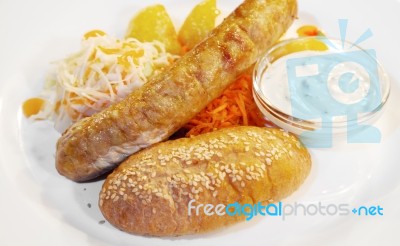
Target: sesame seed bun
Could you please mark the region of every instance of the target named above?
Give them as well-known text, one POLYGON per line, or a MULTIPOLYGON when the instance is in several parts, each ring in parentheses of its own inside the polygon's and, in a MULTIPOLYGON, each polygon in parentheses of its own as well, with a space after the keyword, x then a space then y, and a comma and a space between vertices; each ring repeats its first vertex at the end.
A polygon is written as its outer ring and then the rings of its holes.
POLYGON ((243 126, 239 127, 228 128, 190 138, 184 138, 157 144, 134 155, 124 162, 106 179, 100 194, 99 206, 104 216, 111 224, 124 231, 135 234, 157 236, 172 236, 199 233, 214 230, 245 219, 244 216, 213 215, 207 216, 202 212, 197 215, 189 215, 188 205, 191 200, 196 200, 196 204, 228 204, 237 202, 241 204, 247 203, 251 204, 275 202, 291 194, 303 183, 311 168, 311 159, 307 150, 295 136, 279 129, 243 126))

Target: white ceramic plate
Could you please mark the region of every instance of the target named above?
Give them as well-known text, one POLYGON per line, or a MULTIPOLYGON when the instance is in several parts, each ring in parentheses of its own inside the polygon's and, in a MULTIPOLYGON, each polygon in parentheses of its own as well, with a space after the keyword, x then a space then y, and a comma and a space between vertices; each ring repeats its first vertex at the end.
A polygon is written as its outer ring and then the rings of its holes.
MULTIPOLYGON (((284 221, 280 218, 272 217, 257 218, 215 233, 204 235, 169 239, 151 238, 129 235, 114 228, 108 223, 98 224, 104 219, 97 206, 98 193, 102 182, 76 184, 58 175, 54 166, 55 143, 59 135, 53 130, 50 122, 29 122, 22 116, 20 105, 27 98, 39 92, 51 61, 56 60, 78 49, 81 35, 90 29, 99 28, 111 34, 121 37, 131 16, 140 9, 157 1, 143 1, 121 0, 117 1, 91 0, 33 1, 12 0, 0 2, 0 205, 0 245, 7 245, 207 245, 267 245, 400 245, 398 229, 400 218, 398 206, 400 199, 400 148, 400 112, 399 108, 400 98, 399 41, 400 5, 399 0, 375 1, 358 0, 354 1, 337 0, 325 1, 300 0, 300 22, 316 24, 332 37, 339 37, 337 18, 349 18, 348 40, 353 41, 369 27, 375 35, 361 46, 376 49, 380 60, 392 79, 392 93, 383 116, 376 124, 384 135, 380 144, 336 144, 334 148, 321 150, 312 149, 313 165, 312 172, 302 187, 284 202, 293 204, 295 202, 332 204, 347 203, 351 206, 381 206, 384 210, 384 216, 291 216, 284 221)), ((178 27, 197 1, 159 1, 166 7, 178 27)), ((219 0, 219 6, 226 16, 240 1, 219 0)))

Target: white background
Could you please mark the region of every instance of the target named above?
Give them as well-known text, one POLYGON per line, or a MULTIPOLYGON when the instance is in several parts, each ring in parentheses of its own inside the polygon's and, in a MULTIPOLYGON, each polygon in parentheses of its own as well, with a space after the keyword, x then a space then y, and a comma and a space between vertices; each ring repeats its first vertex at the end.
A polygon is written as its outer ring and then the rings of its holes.
MULTIPOLYGON (((25 99, 39 92, 46 74, 50 67, 49 63, 79 49, 79 41, 83 33, 94 28, 102 29, 112 35, 122 37, 130 19, 136 11, 156 1, 119 0, 115 1, 97 0, 24 1, 18 0, 0 1, 0 245, 139 245, 158 244, 179 245, 248 245, 400 245, 398 229, 400 225, 400 180, 399 176, 400 152, 400 120, 399 99, 400 74, 399 63, 400 51, 399 47, 400 1, 391 0, 379 1, 346 0, 324 1, 299 0, 300 21, 315 23, 331 36, 338 37, 337 18, 349 18, 348 40, 353 41, 368 27, 375 33, 373 37, 361 46, 377 49, 378 58, 392 78, 392 95, 384 114, 377 124, 383 135, 382 144, 346 145, 335 145, 335 149, 323 150, 311 150, 314 166, 309 178, 299 191, 284 202, 346 202, 353 205, 381 205, 384 209, 384 217, 293 217, 284 222, 276 218, 255 219, 249 223, 243 223, 215 233, 205 235, 172 239, 149 238, 130 235, 119 231, 108 224, 99 225, 98 221, 103 219, 96 205, 100 183, 76 184, 57 175, 54 166, 54 145, 58 135, 51 128, 51 123, 29 123, 21 116, 20 105, 25 99)), ((165 4, 178 28, 197 1, 159 1, 165 4)), ((225 14, 232 10, 240 1, 219 0, 218 4, 225 14)))

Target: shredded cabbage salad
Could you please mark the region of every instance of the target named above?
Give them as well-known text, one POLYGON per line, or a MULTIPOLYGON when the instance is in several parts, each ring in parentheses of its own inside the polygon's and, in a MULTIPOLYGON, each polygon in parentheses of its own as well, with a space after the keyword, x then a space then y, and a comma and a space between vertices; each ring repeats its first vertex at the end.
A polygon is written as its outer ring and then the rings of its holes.
POLYGON ((133 38, 129 38, 121 40, 112 37, 99 30, 94 30, 85 34, 81 45, 81 50, 56 63, 55 70, 50 73, 40 97, 44 99, 44 105, 38 114, 30 116, 31 119, 53 119, 57 130, 61 132, 74 122, 98 112, 106 108, 112 104, 120 101, 133 91, 143 85, 153 76, 161 72, 175 61, 179 57, 166 52, 164 44, 158 41, 148 42, 141 42, 133 38))

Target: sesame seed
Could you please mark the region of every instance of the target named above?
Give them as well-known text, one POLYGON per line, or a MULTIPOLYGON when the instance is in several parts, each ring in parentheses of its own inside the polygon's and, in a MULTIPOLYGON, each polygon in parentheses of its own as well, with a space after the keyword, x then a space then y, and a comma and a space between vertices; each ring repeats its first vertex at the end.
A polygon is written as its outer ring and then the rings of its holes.
POLYGON ((213 193, 213 197, 216 197, 218 193, 218 191, 214 191, 213 193))
POLYGON ((266 169, 266 165, 264 164, 262 164, 261 167, 264 172, 266 169))

